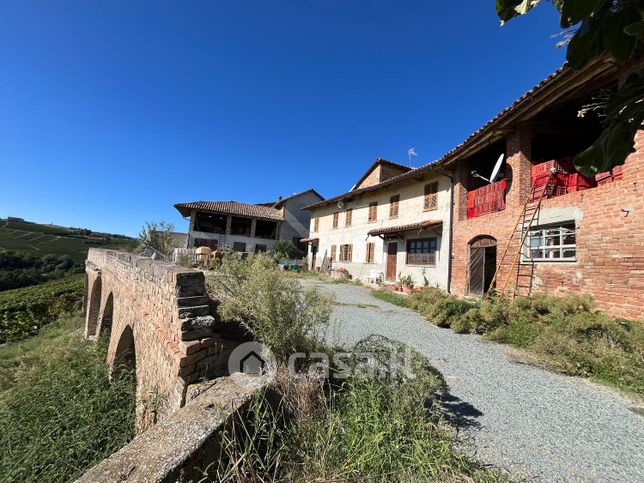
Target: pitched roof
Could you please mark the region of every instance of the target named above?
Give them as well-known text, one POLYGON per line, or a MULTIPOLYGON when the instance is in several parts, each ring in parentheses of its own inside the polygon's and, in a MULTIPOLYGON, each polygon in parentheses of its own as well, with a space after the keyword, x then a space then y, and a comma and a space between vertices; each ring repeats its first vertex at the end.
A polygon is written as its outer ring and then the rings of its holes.
POLYGON ((442 220, 427 220, 420 222, 404 225, 393 226, 376 228, 369 231, 367 236, 376 236, 386 234, 399 233, 419 229, 423 229, 428 228, 434 226, 442 225, 442 220))
POLYGON ((592 81, 604 75, 613 75, 616 66, 605 59, 600 59, 580 70, 574 70, 566 64, 560 68, 522 95, 508 107, 500 112, 476 131, 470 135, 460 144, 445 154, 441 158, 375 185, 347 192, 328 199, 322 202, 307 206, 306 210, 332 204, 337 201, 352 197, 367 192, 374 191, 415 177, 444 166, 448 166, 469 150, 474 148, 504 127, 508 126, 527 110, 538 104, 542 97, 552 94, 563 95, 562 87, 569 85, 569 90, 577 90, 579 86, 574 84, 575 79, 581 84, 592 81))
POLYGON ((301 196, 308 193, 311 193, 317 196, 320 200, 324 200, 324 197, 319 194, 316 190, 312 188, 298 193, 296 193, 280 199, 272 204, 272 208, 280 208, 286 202, 293 199, 301 196))
POLYGON ((406 172, 412 170, 412 168, 395 162, 378 157, 370 166, 365 172, 359 180, 353 185, 352 191, 360 185, 378 165, 388 165, 397 169, 402 172, 406 172))
POLYGON ((275 208, 261 205, 243 203, 232 201, 199 201, 187 203, 178 203, 173 206, 184 216, 189 216, 192 210, 196 210, 214 213, 229 214, 268 220, 277 221, 283 221, 283 216, 281 211, 275 208))

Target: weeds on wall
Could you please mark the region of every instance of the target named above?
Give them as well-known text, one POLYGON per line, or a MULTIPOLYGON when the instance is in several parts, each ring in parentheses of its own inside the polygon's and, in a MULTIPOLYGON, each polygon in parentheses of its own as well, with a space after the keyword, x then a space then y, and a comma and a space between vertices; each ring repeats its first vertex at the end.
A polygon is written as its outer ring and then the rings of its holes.
POLYGON ((589 378, 638 394, 644 394, 644 324, 640 321, 632 321, 611 317, 596 309, 591 296, 577 295, 560 298, 539 294, 529 297, 519 297, 511 302, 505 299, 465 300, 452 296, 437 288, 428 288, 409 297, 405 297, 386 291, 372 291, 376 298, 418 311, 430 321, 441 327, 448 327, 458 333, 474 333, 481 334, 492 340, 526 349, 536 357, 531 361, 562 373, 589 378))

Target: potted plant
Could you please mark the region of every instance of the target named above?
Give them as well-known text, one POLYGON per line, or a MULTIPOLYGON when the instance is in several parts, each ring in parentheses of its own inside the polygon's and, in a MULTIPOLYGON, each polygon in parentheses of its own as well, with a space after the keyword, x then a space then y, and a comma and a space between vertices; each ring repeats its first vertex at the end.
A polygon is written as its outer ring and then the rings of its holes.
POLYGON ((409 275, 405 275, 405 276, 400 278, 400 282, 402 286, 403 293, 407 295, 411 295, 413 292, 413 278, 409 275))

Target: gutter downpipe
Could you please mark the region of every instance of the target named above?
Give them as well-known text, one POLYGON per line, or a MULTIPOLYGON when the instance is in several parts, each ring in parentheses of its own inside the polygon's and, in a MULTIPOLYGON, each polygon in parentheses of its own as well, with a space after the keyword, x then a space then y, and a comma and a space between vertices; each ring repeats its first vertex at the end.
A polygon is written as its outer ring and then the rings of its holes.
POLYGON ((454 182, 453 177, 442 172, 436 169, 436 173, 445 177, 449 179, 451 184, 450 187, 450 205, 449 240, 449 253, 447 277, 447 283, 446 288, 448 293, 451 293, 452 262, 453 250, 453 231, 454 209, 454 182))

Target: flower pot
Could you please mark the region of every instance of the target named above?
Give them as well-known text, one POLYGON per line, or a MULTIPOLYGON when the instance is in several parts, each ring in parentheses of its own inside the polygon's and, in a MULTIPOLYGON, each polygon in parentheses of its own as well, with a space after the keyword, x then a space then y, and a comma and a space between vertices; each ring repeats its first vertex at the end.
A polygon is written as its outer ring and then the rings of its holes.
POLYGON ((403 293, 407 295, 411 295, 413 292, 413 286, 409 285, 403 285, 402 288, 403 293))

